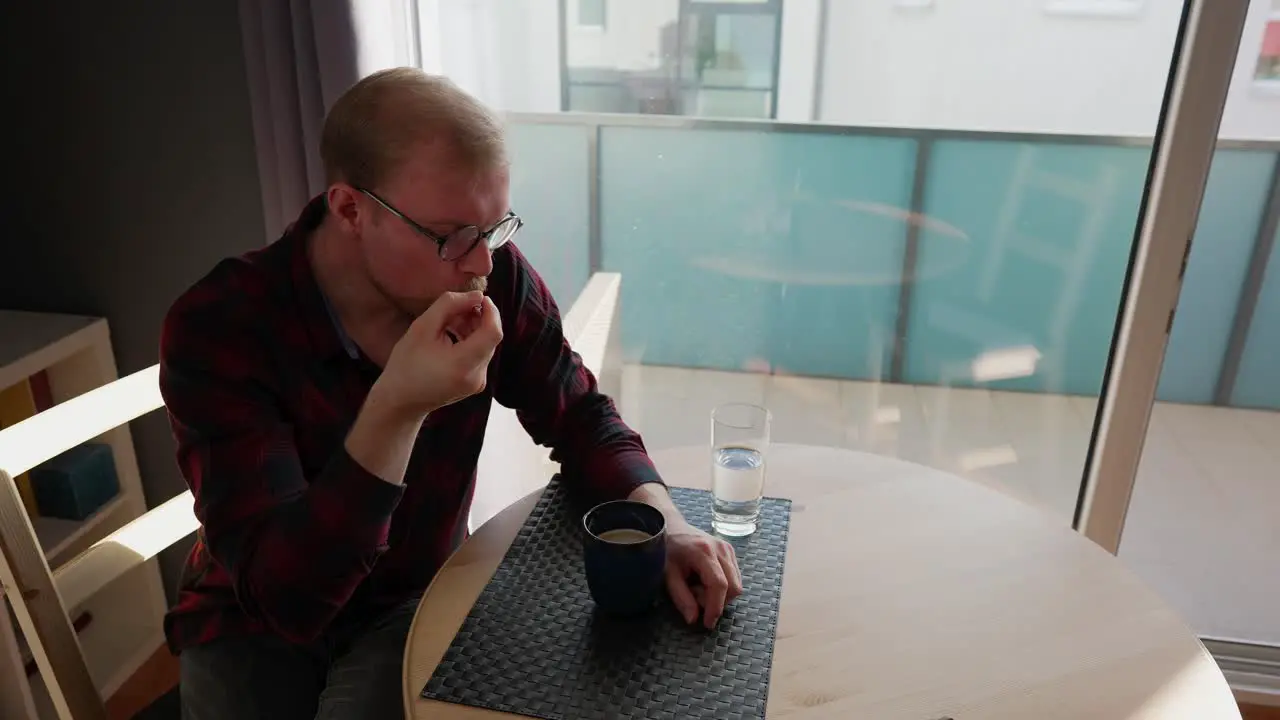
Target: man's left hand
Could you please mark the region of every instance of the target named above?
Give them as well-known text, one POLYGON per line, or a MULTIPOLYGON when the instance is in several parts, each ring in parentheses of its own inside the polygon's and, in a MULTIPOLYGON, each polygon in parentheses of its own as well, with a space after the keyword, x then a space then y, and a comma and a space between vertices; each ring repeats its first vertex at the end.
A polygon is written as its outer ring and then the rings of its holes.
POLYGON ((701 613, 703 625, 708 628, 713 628, 728 603, 741 594, 743 587, 735 551, 730 544, 682 521, 667 528, 667 544, 666 585, 674 605, 688 623, 693 624, 701 613))

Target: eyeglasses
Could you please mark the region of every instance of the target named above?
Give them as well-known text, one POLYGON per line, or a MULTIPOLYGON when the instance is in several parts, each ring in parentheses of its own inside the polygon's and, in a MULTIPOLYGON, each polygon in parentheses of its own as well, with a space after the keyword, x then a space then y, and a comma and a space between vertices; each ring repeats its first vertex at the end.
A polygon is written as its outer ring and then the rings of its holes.
POLYGON ((490 251, 496 249, 510 241, 523 224, 523 220, 511 211, 488 230, 483 230, 473 225, 463 226, 446 235, 437 234, 420 225, 373 192, 362 188, 356 188, 403 221, 416 231, 437 244, 439 256, 446 261, 456 261, 467 255, 483 240, 490 251))

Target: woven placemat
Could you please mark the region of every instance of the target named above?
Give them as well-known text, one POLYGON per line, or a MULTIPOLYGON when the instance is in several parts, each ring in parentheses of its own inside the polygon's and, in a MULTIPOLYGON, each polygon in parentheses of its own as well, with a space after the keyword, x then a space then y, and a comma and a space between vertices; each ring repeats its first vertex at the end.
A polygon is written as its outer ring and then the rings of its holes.
MULTIPOLYGON (((585 579, 580 532, 582 509, 568 500, 558 477, 549 484, 421 693, 423 697, 552 720, 610 718, 709 718, 743 720, 764 718, 790 516, 790 500, 765 499, 758 531, 748 538, 733 540, 743 578, 745 592, 730 605, 714 630, 686 625, 665 597, 655 612, 635 620, 617 620, 596 613, 585 579)), ((710 532, 710 493, 672 487, 672 498, 690 523, 710 532)))

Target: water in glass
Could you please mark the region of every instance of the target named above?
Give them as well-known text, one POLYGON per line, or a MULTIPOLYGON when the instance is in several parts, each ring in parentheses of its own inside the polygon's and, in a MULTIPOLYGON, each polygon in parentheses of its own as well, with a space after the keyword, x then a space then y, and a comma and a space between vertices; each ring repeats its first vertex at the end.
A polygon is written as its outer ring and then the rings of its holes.
POLYGON ((765 478, 765 465, 762 453, 752 448, 730 446, 715 449, 713 467, 713 526, 716 531, 726 536, 742 536, 751 534, 756 530, 765 478))

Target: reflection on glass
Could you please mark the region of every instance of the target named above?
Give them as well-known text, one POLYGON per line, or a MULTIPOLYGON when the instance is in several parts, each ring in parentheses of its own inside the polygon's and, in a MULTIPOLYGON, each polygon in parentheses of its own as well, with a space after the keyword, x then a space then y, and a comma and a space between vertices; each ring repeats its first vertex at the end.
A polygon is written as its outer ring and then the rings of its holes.
POLYGON ((1221 138, 1212 166, 1164 364, 1157 402, 1153 408, 1118 557, 1172 604, 1204 638, 1280 646, 1280 573, 1274 572, 1280 552, 1280 533, 1276 532, 1280 493, 1280 362, 1280 207, 1280 143, 1251 150, 1230 150, 1221 138))
POLYGON ((614 0, 606 5, 590 0, 567 0, 577 11, 566 14, 564 80, 567 84, 567 111, 691 115, 710 117, 773 118, 779 58, 777 40, 782 14, 777 0, 758 0, 708 3, 691 0, 614 0))
MULTIPOLYGON (((652 449, 704 444, 709 410, 730 401, 769 407, 772 441, 843 447, 900 458, 1001 488, 1069 524, 1076 503, 1147 183, 1152 144, 1183 4, 1180 0, 1132 2, 844 2, 745 2, 679 0, 565 0, 563 48, 504 25, 491 102, 505 110, 561 108, 585 113, 556 118, 512 114, 512 202, 529 217, 519 243, 552 280, 563 308, 595 269, 622 274, 622 340, 627 367, 620 405, 652 449), (699 116, 697 124, 656 121, 652 114, 699 116)), ((1280 132, 1273 88, 1280 51, 1280 0, 1253 0, 1211 170, 1171 332, 1122 557, 1206 633, 1280 642, 1278 619, 1260 599, 1280 598, 1280 587, 1248 568, 1274 567, 1280 460, 1280 209, 1280 132)), ((489 0, 500 26, 523 4, 522 26, 538 18, 535 0, 489 0)))

